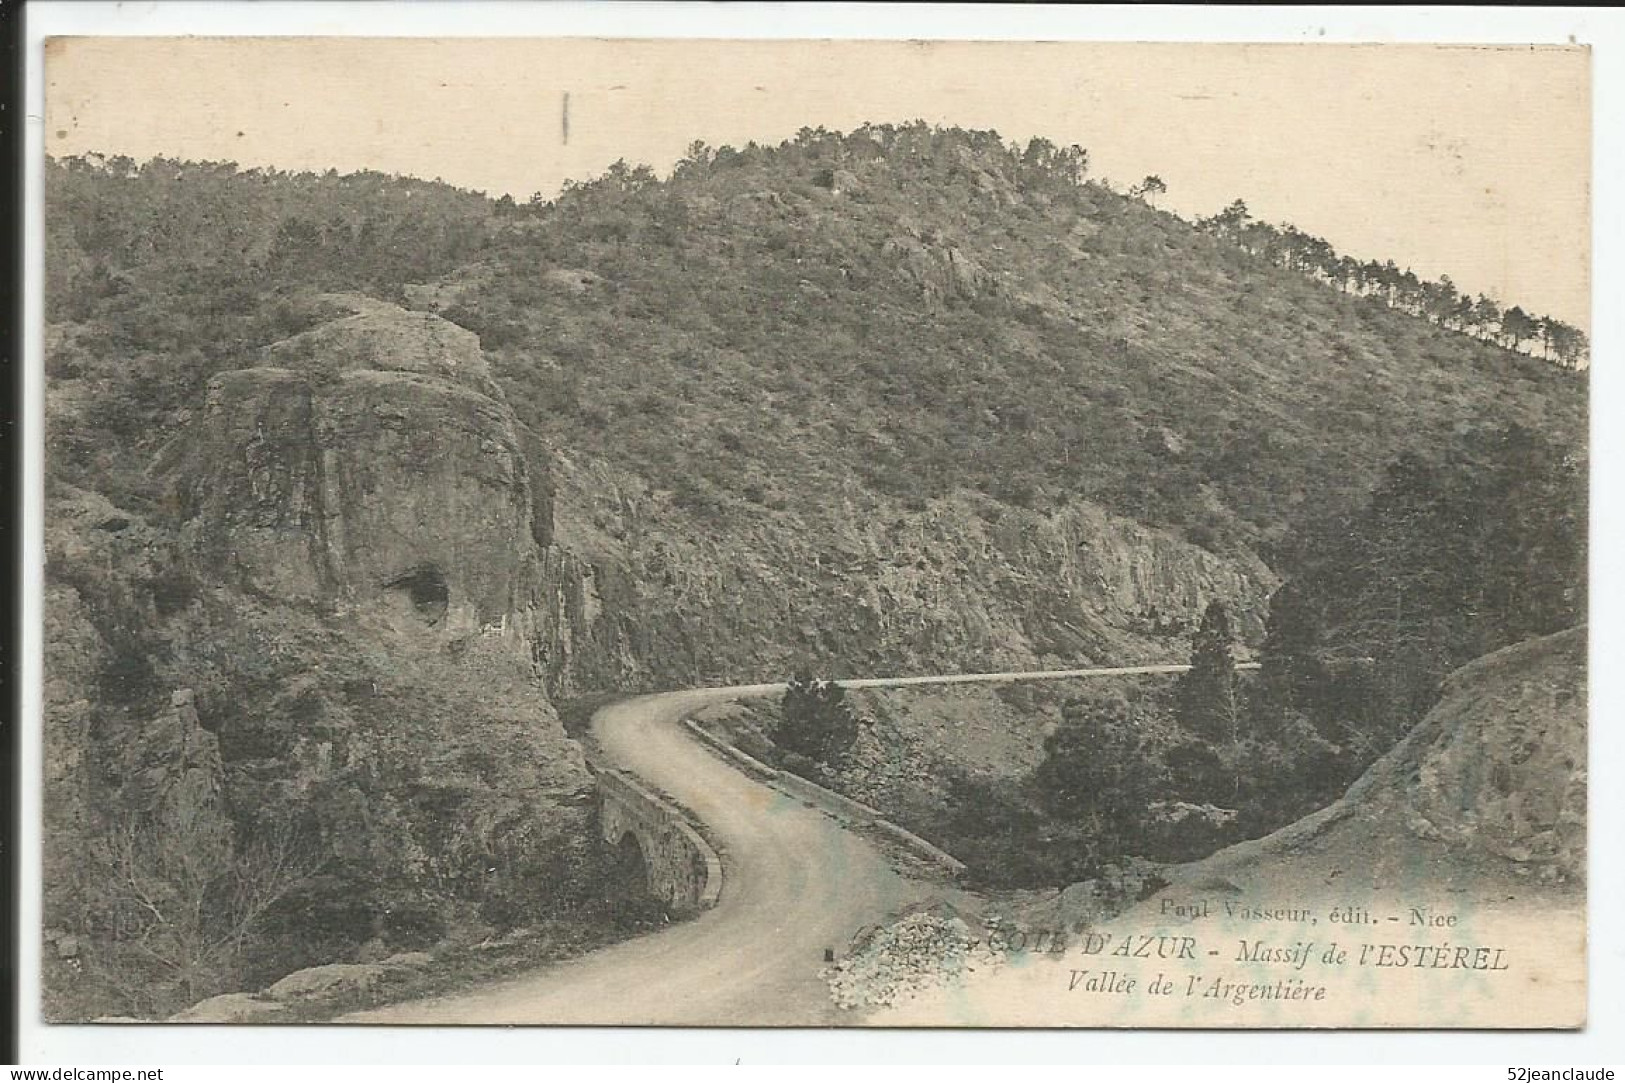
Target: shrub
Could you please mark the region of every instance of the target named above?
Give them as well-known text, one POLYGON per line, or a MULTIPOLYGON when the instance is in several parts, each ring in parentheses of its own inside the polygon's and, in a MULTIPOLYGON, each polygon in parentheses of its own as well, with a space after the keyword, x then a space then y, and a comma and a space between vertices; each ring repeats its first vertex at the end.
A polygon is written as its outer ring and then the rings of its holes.
POLYGON ((845 690, 833 682, 799 673, 789 684, 783 698, 781 714, 772 736, 776 745, 787 753, 795 754, 825 765, 832 764, 850 748, 857 739, 859 722, 856 713, 845 698, 845 690))
POLYGON ((1107 700, 1092 704, 1072 703, 1065 710, 1063 724, 1045 740, 1045 757, 1032 777, 1042 807, 1055 822, 1057 831, 1082 832, 1104 854, 1114 857, 1135 852, 1143 834, 1147 810, 1160 782, 1156 759, 1150 754, 1126 702, 1107 700))

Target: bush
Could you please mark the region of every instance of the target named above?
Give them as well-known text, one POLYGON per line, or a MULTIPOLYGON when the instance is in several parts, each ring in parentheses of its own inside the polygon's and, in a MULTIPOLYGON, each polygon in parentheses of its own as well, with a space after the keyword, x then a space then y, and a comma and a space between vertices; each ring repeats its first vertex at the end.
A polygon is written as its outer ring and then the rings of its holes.
POLYGON ((1017 782, 954 774, 948 780, 947 814, 939 829, 930 832, 944 849, 966 863, 968 877, 973 883, 1001 888, 1029 888, 1068 883, 1096 875, 1103 856, 1096 838, 1048 818, 1029 787, 1017 782))
POLYGON ((1103 853, 1116 857, 1134 852, 1143 835, 1147 810, 1161 783, 1160 773, 1126 702, 1108 700, 1093 704, 1069 703, 1061 726, 1045 740, 1045 758, 1034 773, 1033 782, 1044 810, 1068 831, 1083 829, 1103 853))
POLYGON ((440 907, 427 900, 395 902, 386 908, 379 922, 379 932, 391 949, 402 951, 423 950, 433 946, 447 934, 448 927, 440 907))
POLYGON ((781 715, 772 735, 775 744, 786 753, 798 755, 820 764, 832 764, 856 742, 859 723, 856 713, 845 698, 845 690, 833 682, 799 674, 790 681, 782 701, 781 715))

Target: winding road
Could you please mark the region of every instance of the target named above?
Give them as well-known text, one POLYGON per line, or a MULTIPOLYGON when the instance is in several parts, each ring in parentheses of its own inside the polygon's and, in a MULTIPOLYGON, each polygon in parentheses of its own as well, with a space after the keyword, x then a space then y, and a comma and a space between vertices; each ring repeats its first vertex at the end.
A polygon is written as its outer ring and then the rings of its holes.
MULTIPOLYGON (((724 884, 717 906, 670 928, 467 992, 407 1002, 346 1016, 341 1022, 375 1024, 802 1025, 825 1026, 840 1020, 819 973, 826 948, 843 949, 856 931, 908 905, 942 897, 953 889, 905 877, 894 868, 879 848, 829 817, 734 769, 694 740, 679 722, 707 705, 782 693, 782 683, 664 693, 629 699, 600 709, 591 722, 603 758, 666 791, 698 817, 723 856, 724 884)), ((849 689, 1179 673, 1189 666, 1163 665, 1094 669, 849 680, 838 682, 849 689)))

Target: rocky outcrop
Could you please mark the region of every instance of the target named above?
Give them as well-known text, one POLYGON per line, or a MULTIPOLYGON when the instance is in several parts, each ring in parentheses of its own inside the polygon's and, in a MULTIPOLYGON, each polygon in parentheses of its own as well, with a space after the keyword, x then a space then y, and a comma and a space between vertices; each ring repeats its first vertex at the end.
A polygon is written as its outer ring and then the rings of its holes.
POLYGON ((541 573, 536 584, 537 626, 536 659, 553 694, 568 696, 588 691, 636 686, 661 673, 659 660, 645 657, 643 646, 650 638, 647 625, 635 606, 641 593, 623 564, 613 558, 592 560, 557 544, 544 550, 541 573))
POLYGON ((1586 876, 1586 630, 1581 628, 1491 654, 1455 672, 1446 683, 1444 698, 1386 767, 1383 779, 1400 790, 1399 801, 1415 834, 1487 853, 1541 870, 1550 877, 1580 881, 1586 876))
POLYGON ((918 287, 926 305, 937 305, 950 296, 968 299, 986 295, 997 295, 1000 291, 998 279, 962 248, 952 243, 930 244, 904 235, 888 240, 883 250, 885 255, 896 262, 899 273, 918 287))
MULTIPOLYGON (((142 517, 63 484, 48 492, 47 895, 52 1019, 91 1018, 119 1005, 153 1018, 257 974, 353 957, 361 944, 400 954, 467 927, 504 927, 550 906, 561 872, 590 863, 588 776, 580 748, 565 735, 534 667, 548 492, 530 480, 539 449, 527 447, 471 333, 449 322, 364 298, 339 296, 337 318, 265 349, 251 366, 217 375, 189 424, 153 468, 176 499, 142 517), (234 950, 187 956, 186 944, 225 932, 234 950), (288 935, 309 920, 325 929, 317 944, 288 935), (179 906, 143 907, 150 898, 181 900, 179 906)), ((198 1021, 245 1018, 272 1009, 227 999, 198 1007, 198 1021)), ((306 975, 359 993, 368 970, 306 975)))
POLYGON ((357 312, 266 349, 258 365, 222 374, 211 381, 206 405, 188 438, 192 452, 181 482, 192 517, 186 534, 199 565, 220 571, 252 594, 343 611, 360 607, 393 615, 401 629, 452 637, 489 627, 505 634, 528 614, 530 589, 536 578, 531 485, 512 415, 492 383, 475 335, 443 320, 365 299, 348 300, 357 312))
POLYGON ((325 298, 332 304, 351 313, 264 348, 261 363, 268 367, 289 369, 318 379, 362 370, 411 374, 442 379, 499 400, 501 396, 493 381, 475 333, 431 314, 411 311, 360 294, 335 294, 325 298))
POLYGON ((387 974, 390 969, 380 964, 330 964, 300 970, 286 976, 271 986, 265 994, 273 1000, 283 1002, 297 1002, 331 997, 343 993, 364 993, 375 987, 387 974))
POLYGON ((103 758, 97 755, 97 729, 129 709, 142 721, 161 689, 146 651, 145 632, 181 601, 181 586, 163 574, 167 541, 140 516, 116 507, 100 495, 63 484, 49 485, 45 542, 47 573, 44 601, 43 756, 43 829, 54 844, 43 849, 46 924, 78 928, 97 869, 87 859, 101 826, 98 814, 106 805, 103 758))
POLYGON ((47 924, 75 923, 75 913, 84 896, 85 854, 94 832, 92 801, 94 793, 90 767, 91 733, 97 677, 106 663, 106 647, 75 590, 59 584, 49 584, 44 597, 45 635, 43 714, 43 833, 54 844, 43 849, 44 909, 47 924))
POLYGON ((166 1022, 175 1023, 219 1024, 258 1023, 267 1022, 286 1012, 286 1006, 277 1002, 264 1000, 247 993, 231 993, 208 998, 170 1017, 166 1022))
POLYGON ((217 736, 201 727, 192 689, 178 689, 172 694, 169 708, 150 720, 143 728, 141 743, 124 749, 117 770, 124 780, 123 797, 125 805, 148 819, 157 833, 184 846, 195 860, 212 869, 225 868, 233 848, 232 825, 225 812, 223 789, 226 779, 217 736))
POLYGON ((418 673, 436 673, 447 690, 477 683, 480 709, 502 718, 532 716, 534 729, 553 750, 531 748, 549 795, 570 795, 588 785, 579 749, 566 739, 545 696, 524 679, 557 621, 544 605, 544 549, 551 518, 542 449, 517 424, 492 379, 475 334, 438 317, 351 294, 327 298, 350 313, 263 350, 257 365, 221 374, 210 383, 207 403, 189 434, 190 450, 176 474, 189 516, 182 533, 189 558, 250 596, 348 621, 418 673))

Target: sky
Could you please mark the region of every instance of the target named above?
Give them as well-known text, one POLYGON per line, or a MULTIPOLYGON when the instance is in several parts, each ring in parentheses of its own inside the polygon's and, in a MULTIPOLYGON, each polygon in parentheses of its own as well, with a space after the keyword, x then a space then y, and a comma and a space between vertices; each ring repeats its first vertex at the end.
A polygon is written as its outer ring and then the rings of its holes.
POLYGON ((1155 172, 1169 187, 1161 204, 1190 218, 1242 197, 1259 219, 1291 222, 1359 258, 1391 259, 1430 279, 1446 273, 1463 289, 1589 328, 1590 56, 1586 49, 1547 46, 1247 45, 856 41, 656 41, 584 39, 152 38, 56 38, 46 50, 46 152, 55 155, 96 153, 235 161, 246 168, 376 170, 432 178, 521 200, 597 174, 618 157, 665 172, 695 138, 714 145, 780 141, 805 125, 846 131, 863 123, 912 120, 994 129, 1013 141, 1036 135, 1089 148, 1092 174, 1124 187, 1155 172))

